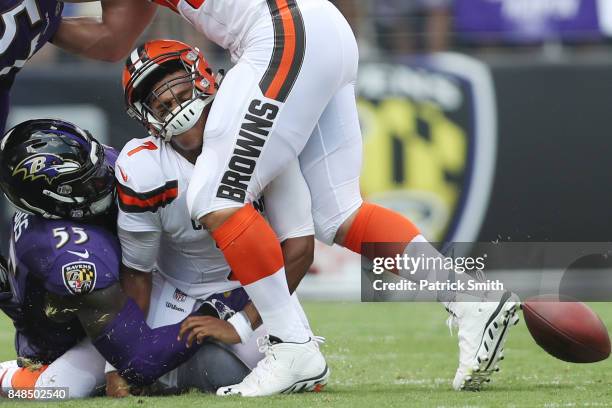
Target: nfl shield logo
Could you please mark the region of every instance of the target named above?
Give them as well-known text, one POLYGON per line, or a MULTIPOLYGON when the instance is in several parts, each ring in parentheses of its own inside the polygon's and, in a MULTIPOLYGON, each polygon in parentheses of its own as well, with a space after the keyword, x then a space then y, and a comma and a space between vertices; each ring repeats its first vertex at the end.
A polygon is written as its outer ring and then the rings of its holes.
POLYGON ((175 289, 174 296, 173 296, 176 301, 181 302, 185 302, 186 298, 187 300, 187 295, 183 292, 178 289, 175 289))

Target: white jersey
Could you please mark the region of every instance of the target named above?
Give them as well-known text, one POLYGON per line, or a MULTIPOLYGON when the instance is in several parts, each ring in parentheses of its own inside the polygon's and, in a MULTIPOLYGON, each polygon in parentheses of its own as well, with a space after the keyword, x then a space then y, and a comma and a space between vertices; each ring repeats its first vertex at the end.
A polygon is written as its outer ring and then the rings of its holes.
MULTIPOLYGON (((142 139, 133 139, 124 146, 117 160, 115 172, 118 183, 119 208, 118 225, 125 265, 148 273, 154 267, 172 284, 189 296, 196 298, 205 298, 213 294, 228 291, 239 287, 240 283, 230 277, 230 269, 223 255, 206 229, 190 218, 186 202, 186 194, 194 166, 168 144, 152 137, 142 139), (158 233, 158 239, 154 250, 135 239, 135 235, 122 233, 122 231, 137 233, 158 233), (126 261, 126 254, 135 254, 130 261, 126 261)), ((310 207, 309 191, 296 163, 279 181, 275 190, 273 184, 265 192, 273 202, 279 202, 278 196, 288 194, 294 198, 294 207, 302 208, 300 217, 290 217, 271 214, 269 219, 280 240, 313 234, 314 230, 310 207)), ((271 203, 269 213, 283 213, 282 208, 271 203)), ((264 211, 264 200, 260 199, 252 204, 259 210, 264 211)))
POLYGON ((193 25, 195 29, 223 48, 229 50, 234 61, 240 57, 244 49, 251 40, 248 35, 253 26, 260 22, 271 24, 270 14, 278 15, 279 11, 296 2, 295 0, 153 0, 154 2, 167 7, 177 12, 193 25))
MULTIPOLYGON (((154 262, 161 273, 181 290, 191 296, 197 297, 234 289, 240 286, 239 282, 228 280, 230 270, 222 254, 216 246, 210 234, 200 225, 192 221, 188 213, 185 200, 186 192, 194 166, 167 144, 150 137, 145 139, 132 139, 123 149, 116 162, 116 171, 120 207, 118 219, 118 227, 123 230, 133 232, 161 232, 158 254, 154 262)), ((141 259, 141 265, 151 264, 151 260, 141 259)), ((122 242, 122 246, 135 244, 122 242)))

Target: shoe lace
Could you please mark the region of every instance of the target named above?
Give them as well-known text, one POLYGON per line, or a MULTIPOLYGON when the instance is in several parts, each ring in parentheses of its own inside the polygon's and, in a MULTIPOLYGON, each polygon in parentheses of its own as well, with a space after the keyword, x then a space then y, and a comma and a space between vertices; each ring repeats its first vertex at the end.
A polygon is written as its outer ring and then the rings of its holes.
POLYGON ((275 358, 272 347, 273 345, 270 340, 268 335, 257 338, 257 343, 258 349, 264 356, 242 382, 251 382, 260 383, 260 380, 266 378, 272 370, 272 365, 275 358))
POLYGON ((270 346, 271 348, 272 344, 268 335, 264 336, 262 336, 258 338, 257 339, 257 344, 259 352, 263 353, 267 356, 270 351, 270 346))

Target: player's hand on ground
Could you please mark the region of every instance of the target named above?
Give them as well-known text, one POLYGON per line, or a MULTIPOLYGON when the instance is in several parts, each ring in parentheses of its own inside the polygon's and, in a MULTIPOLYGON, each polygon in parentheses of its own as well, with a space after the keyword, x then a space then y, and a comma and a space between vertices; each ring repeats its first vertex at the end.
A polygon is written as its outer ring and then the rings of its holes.
POLYGON ((178 336, 179 340, 186 339, 189 348, 195 341, 201 344, 208 336, 223 343, 230 344, 235 344, 240 343, 241 339, 233 326, 226 321, 210 316, 193 316, 186 319, 182 324, 178 336))
POLYGON ((130 396, 130 388, 126 380, 119 375, 117 371, 113 371, 106 374, 106 395, 110 397, 117 398, 122 398, 130 396))

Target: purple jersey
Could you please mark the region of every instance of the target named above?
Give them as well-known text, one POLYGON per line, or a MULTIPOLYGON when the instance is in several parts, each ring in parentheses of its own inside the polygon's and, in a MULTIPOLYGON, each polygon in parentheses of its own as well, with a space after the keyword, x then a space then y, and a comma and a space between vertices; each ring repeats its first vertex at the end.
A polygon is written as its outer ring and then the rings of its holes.
POLYGON ((44 45, 52 39, 60 24, 63 6, 63 2, 56 0, 0 0, 0 11, 3 29, 0 35, 0 132, 3 133, 9 108, 9 101, 8 94, 17 73, 29 58, 34 54, 44 45))
POLYGON ((119 243, 112 231, 102 226, 78 223, 65 220, 49 220, 17 211, 13 219, 10 246, 9 275, 13 296, 11 300, 0 305, 1 309, 13 319, 16 330, 16 348, 19 356, 43 362, 51 362, 85 337, 85 333, 75 314, 57 310, 50 298, 84 295, 94 291, 103 289, 117 283, 121 256, 119 243))
POLYGON ((0 12, 4 25, 4 29, 0 39, 0 84, 3 89, 9 89, 14 79, 15 75, 28 59, 46 43, 51 40, 58 28, 61 21, 61 15, 63 7, 63 3, 57 0, 0 0, 0 12))

